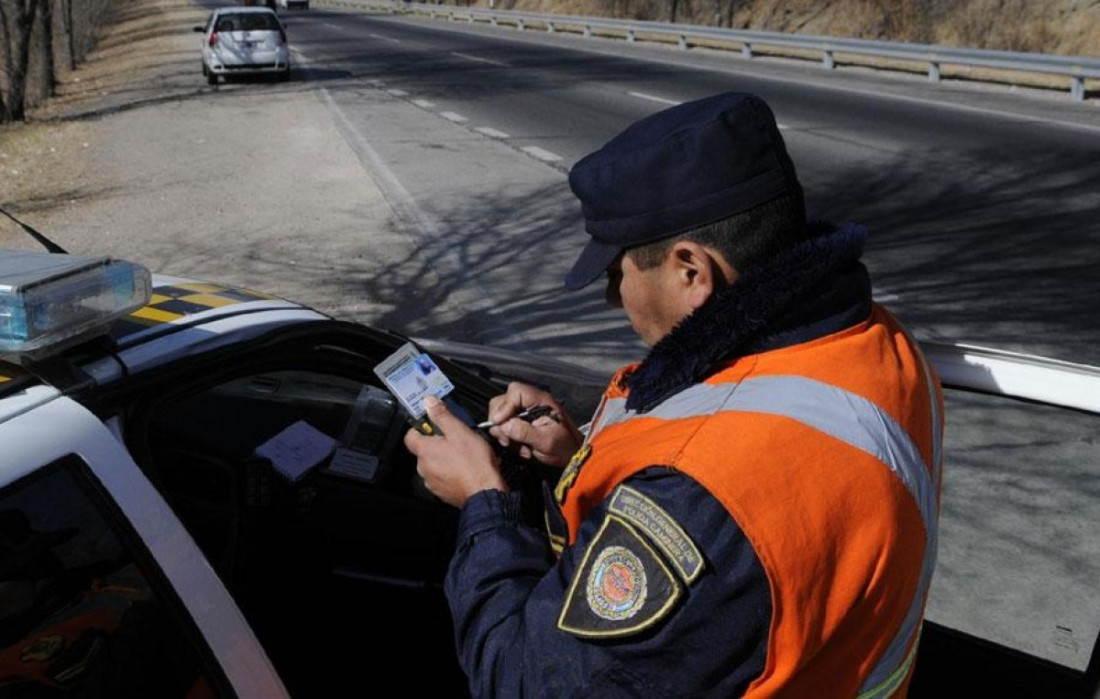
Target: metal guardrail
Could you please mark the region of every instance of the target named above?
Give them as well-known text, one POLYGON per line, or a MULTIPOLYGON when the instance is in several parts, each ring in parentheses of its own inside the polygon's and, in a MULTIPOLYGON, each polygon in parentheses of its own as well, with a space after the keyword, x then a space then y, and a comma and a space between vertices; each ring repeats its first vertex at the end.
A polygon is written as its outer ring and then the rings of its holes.
POLYGON ((1070 79, 1070 95, 1077 102, 1086 98, 1085 80, 1100 78, 1100 58, 959 48, 937 45, 902 43, 748 30, 737 30, 686 24, 513 11, 386 0, 339 0, 340 4, 375 9, 398 14, 423 14, 433 18, 440 16, 452 21, 485 22, 494 26, 503 24, 513 26, 520 31, 538 27, 548 32, 573 31, 589 38, 597 31, 622 36, 628 42, 637 41, 640 35, 675 41, 683 51, 704 41, 733 43, 739 46, 743 57, 752 58, 755 47, 776 47, 821 53, 824 68, 835 69, 837 54, 848 54, 922 63, 926 63, 928 79, 934 82, 941 80, 941 66, 949 65, 1064 76, 1070 79))

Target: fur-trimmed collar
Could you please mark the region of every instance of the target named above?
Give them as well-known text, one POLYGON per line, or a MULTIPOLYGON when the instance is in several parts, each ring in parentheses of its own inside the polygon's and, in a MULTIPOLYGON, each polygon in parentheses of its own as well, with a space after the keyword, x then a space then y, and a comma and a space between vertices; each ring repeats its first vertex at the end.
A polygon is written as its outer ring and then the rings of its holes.
POLYGON ((666 398, 710 375, 719 363, 744 355, 804 342, 840 330, 866 318, 870 311, 870 281, 860 261, 867 231, 862 226, 814 223, 821 232, 761 266, 744 270, 735 283, 717 291, 708 302, 684 319, 652 348, 641 364, 625 378, 630 388, 626 408, 645 412, 666 398))

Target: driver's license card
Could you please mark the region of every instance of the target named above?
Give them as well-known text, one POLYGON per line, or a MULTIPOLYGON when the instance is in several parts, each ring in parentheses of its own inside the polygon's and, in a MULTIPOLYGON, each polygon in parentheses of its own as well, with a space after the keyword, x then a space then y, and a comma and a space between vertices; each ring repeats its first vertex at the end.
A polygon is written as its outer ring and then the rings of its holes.
POLYGON ((420 420, 426 412, 423 403, 425 397, 432 394, 441 400, 455 387, 429 356, 420 352, 410 343, 406 343, 374 368, 374 371, 415 420, 420 420))

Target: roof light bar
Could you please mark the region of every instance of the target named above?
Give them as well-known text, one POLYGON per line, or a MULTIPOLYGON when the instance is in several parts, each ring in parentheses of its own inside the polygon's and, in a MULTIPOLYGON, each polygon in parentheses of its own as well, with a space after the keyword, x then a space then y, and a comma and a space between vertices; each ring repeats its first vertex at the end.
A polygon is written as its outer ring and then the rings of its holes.
POLYGON ((107 331, 111 322, 147 304, 151 295, 151 273, 143 266, 123 260, 21 251, 0 251, 0 356, 7 360, 38 359, 107 331))

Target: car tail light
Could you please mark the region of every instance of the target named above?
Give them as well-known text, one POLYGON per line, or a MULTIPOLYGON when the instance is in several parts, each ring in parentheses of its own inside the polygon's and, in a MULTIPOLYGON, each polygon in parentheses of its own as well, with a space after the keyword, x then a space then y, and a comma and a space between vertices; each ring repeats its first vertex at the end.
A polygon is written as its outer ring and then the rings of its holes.
POLYGON ((208 42, 208 46, 212 48, 218 44, 218 36, 216 32, 212 32, 209 38, 208 42))

